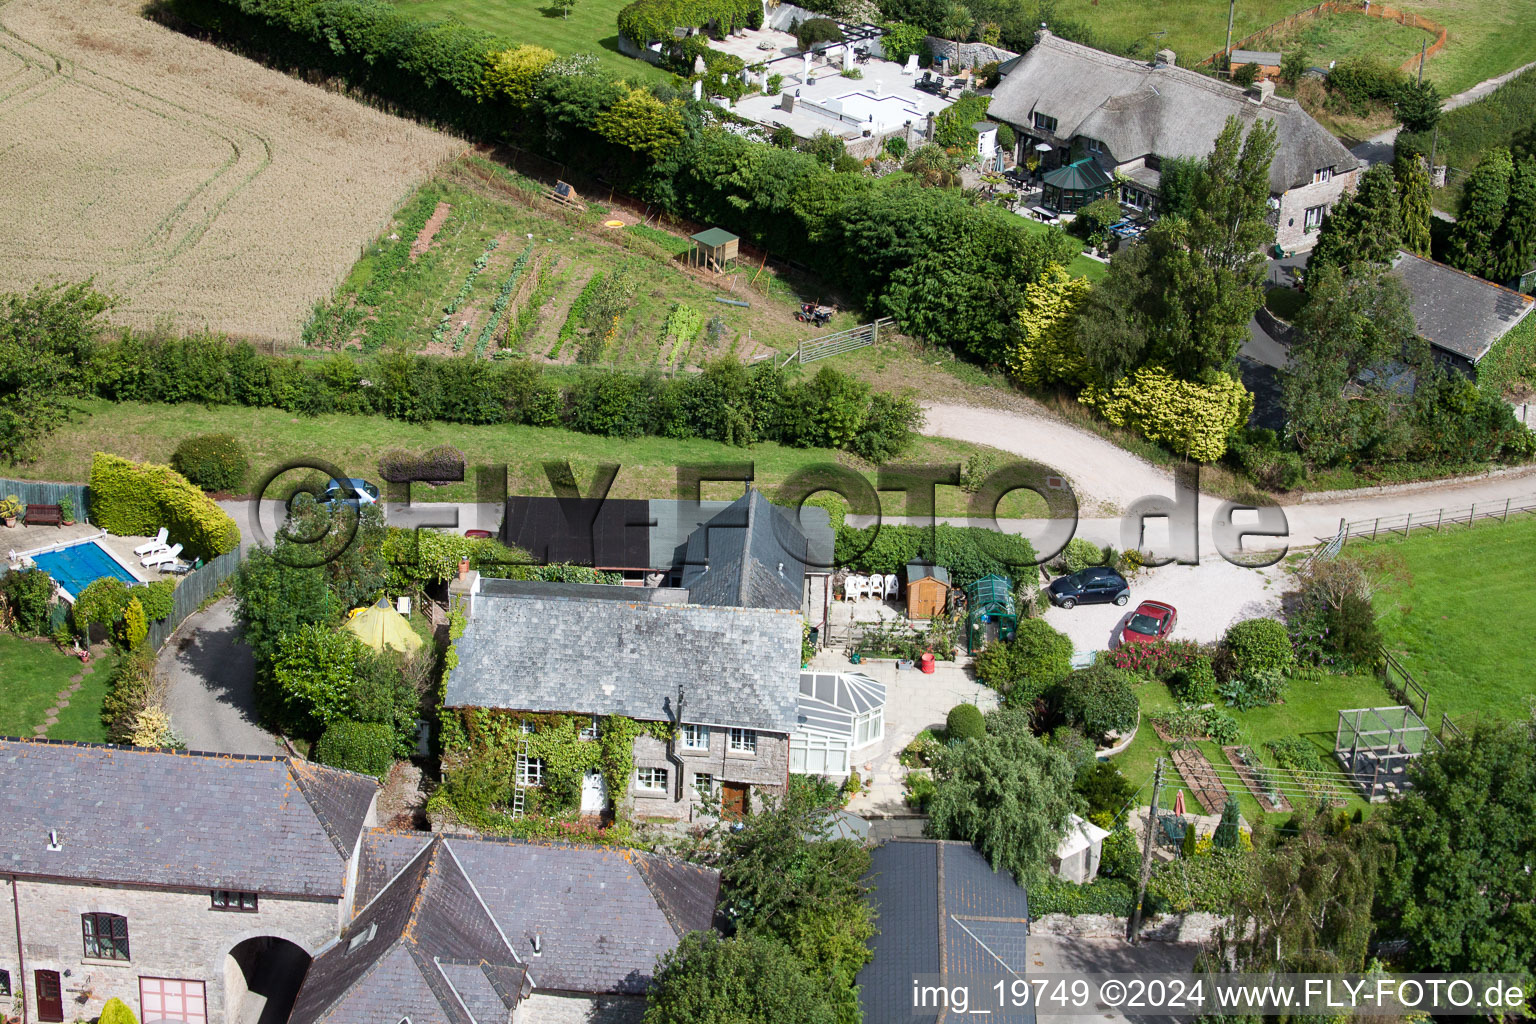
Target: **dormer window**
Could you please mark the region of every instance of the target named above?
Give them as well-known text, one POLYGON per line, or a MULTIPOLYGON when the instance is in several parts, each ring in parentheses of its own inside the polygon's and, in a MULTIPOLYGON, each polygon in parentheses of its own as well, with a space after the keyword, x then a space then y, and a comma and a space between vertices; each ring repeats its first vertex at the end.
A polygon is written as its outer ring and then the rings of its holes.
POLYGON ((1033 123, 1036 130, 1042 132, 1055 133, 1058 126, 1058 122, 1056 118, 1045 115, 1037 111, 1033 116, 1033 123))
POLYGON ((377 927, 376 923, 370 923, 367 929, 354 936, 350 941, 348 947, 348 953, 354 952, 372 940, 376 935, 377 931, 377 927))
POLYGON ((1093 154, 1099 154, 1102 150, 1101 143, 1095 139, 1084 137, 1083 142, 1087 152, 1093 154))
POLYGON ((1314 184, 1328 183, 1333 176, 1334 170, 1331 166, 1315 170, 1312 182, 1314 184))

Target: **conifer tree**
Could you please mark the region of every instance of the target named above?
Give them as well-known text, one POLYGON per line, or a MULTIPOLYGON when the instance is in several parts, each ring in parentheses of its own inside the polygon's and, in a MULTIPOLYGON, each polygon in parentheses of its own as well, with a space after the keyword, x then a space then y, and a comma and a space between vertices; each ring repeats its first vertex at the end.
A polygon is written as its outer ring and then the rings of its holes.
POLYGON ((1489 152, 1469 176, 1463 188, 1461 210, 1451 234, 1447 263, 1469 273, 1485 276, 1493 269, 1493 240, 1504 220, 1514 168, 1509 149, 1495 148, 1489 152))
POLYGON ((1392 165, 1397 189, 1401 247, 1422 257, 1429 257, 1431 244, 1430 223, 1432 215, 1431 187, 1428 172, 1418 156, 1402 153, 1392 165))
POLYGON ((1536 158, 1528 158, 1519 164, 1512 175, 1508 201, 1502 223, 1494 238, 1488 274, 1489 279, 1498 282, 1506 282, 1518 277, 1531 268, 1536 255, 1536 158))

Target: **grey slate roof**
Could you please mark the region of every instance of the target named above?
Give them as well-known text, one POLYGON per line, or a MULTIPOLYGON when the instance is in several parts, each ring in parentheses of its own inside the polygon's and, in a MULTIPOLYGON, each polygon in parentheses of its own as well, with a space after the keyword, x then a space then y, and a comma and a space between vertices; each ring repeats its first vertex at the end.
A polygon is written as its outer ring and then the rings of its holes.
POLYGON ((1235 49, 1230 53, 1230 63, 1233 69, 1246 64, 1253 64, 1268 67, 1277 67, 1281 65, 1283 58, 1282 53, 1274 51, 1263 51, 1235 49))
POLYGON ((913 583, 921 580, 931 578, 943 584, 947 587, 952 586, 951 578, 946 567, 919 561, 909 562, 905 568, 906 581, 909 586, 913 583))
POLYGON ((1119 164, 1153 153, 1160 157, 1203 157, 1208 155, 1228 116, 1235 115, 1248 126, 1261 117, 1276 123, 1279 144, 1270 172, 1271 192, 1278 193, 1310 183, 1315 170, 1331 166, 1337 174, 1357 168, 1359 160, 1292 100, 1271 96, 1261 104, 1249 99, 1242 88, 1173 65, 1152 66, 1145 62, 1119 57, 1042 32, 1037 42, 1002 79, 988 108, 988 116, 1033 133, 1033 115, 1037 112, 1057 119, 1056 137, 1064 142, 1081 135, 1101 141, 1119 164))
POLYGON ((32 740, 0 740, 0 871, 110 882, 339 898, 345 891, 347 863, 379 786, 373 778, 285 758, 192 753, 32 740), (47 851, 49 830, 57 830, 62 850, 47 851))
POLYGON ((1532 311, 1533 298, 1448 266, 1405 252, 1399 252, 1390 274, 1403 282, 1409 293, 1418 334, 1437 347, 1461 356, 1475 363, 1488 353, 1495 343, 1532 311))
MULTIPOLYGON (((656 524, 652 527, 651 564, 660 568, 670 567, 680 569, 686 565, 689 540, 701 528, 738 501, 681 501, 669 499, 654 499, 649 502, 651 520, 656 524)), ((834 537, 827 510, 818 506, 806 505, 800 508, 798 516, 782 506, 774 507, 787 521, 797 526, 807 544, 806 567, 813 572, 826 572, 834 565, 834 537)))
MULTIPOLYGON (((537 989, 592 993, 640 993, 649 982, 657 958, 674 947, 683 933, 712 927, 719 890, 719 872, 658 855, 620 848, 454 836, 443 840, 470 878, 537 989), (542 954, 532 955, 532 937, 540 935, 542 954)), ((371 898, 378 880, 432 837, 375 830, 364 836, 358 883, 358 901, 371 898)))
POLYGON ((568 598, 592 600, 608 600, 663 604, 688 604, 688 592, 680 588, 512 580, 482 578, 480 594, 496 596, 568 598))
MULTIPOLYGON (((967 843, 920 840, 890 840, 872 850, 872 867, 864 882, 873 887, 870 897, 879 931, 872 941, 873 958, 856 977, 865 1019, 890 1024, 933 1019, 912 1014, 911 988, 913 977, 942 975, 951 986, 969 979, 973 989, 1007 976, 1025 974, 1028 915, 1026 894, 1007 872, 993 872, 986 860, 967 843), (940 921, 945 941, 940 949, 940 921)), ((1035 1024, 1033 1008, 1009 1008, 986 1017, 993 1024, 1035 1024)))
POLYGON ((295 1001, 288 1024, 368 1024, 409 1016, 414 1024, 500 1024, 505 1021, 521 986, 522 966, 452 852, 441 838, 430 841, 344 928, 339 941, 322 951, 311 964, 295 1001), (486 968, 495 969, 501 988, 492 982, 486 968))
POLYGON ((685 719, 692 723, 786 733, 793 729, 802 626, 798 613, 761 609, 646 604, 601 600, 482 595, 456 649, 460 660, 447 682, 446 704, 451 707, 476 706, 543 712, 571 712, 667 722, 680 685, 685 689, 685 719))
POLYGON ((687 546, 682 581, 693 602, 704 605, 795 610, 802 608, 808 544, 788 512, 773 505, 759 492, 753 489, 691 534, 687 546))

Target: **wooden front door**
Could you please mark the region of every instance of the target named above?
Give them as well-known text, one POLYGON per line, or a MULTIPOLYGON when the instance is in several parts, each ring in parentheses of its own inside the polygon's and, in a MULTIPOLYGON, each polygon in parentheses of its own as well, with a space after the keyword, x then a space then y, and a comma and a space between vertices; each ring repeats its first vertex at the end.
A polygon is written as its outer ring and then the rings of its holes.
POLYGON ((749 788, 747 784, 728 782, 722 782, 721 787, 721 797, 722 815, 731 818, 741 818, 747 813, 749 788))
POLYGON ((43 1022, 60 1022, 64 1021, 61 981, 60 975, 57 971, 35 970, 35 986, 38 1003, 38 1019, 43 1022))

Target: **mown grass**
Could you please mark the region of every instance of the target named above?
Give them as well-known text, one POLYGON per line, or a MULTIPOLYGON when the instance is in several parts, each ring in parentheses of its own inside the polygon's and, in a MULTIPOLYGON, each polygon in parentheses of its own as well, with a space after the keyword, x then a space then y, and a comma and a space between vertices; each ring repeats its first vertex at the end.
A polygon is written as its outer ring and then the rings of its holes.
POLYGON ((1443 711, 1465 727, 1467 716, 1483 715, 1508 720, 1528 715, 1527 700, 1533 691, 1529 675, 1531 622, 1536 619, 1536 594, 1531 585, 1531 552, 1536 544, 1536 518, 1519 514, 1506 522, 1485 520, 1475 527, 1457 526, 1374 542, 1402 558, 1403 579, 1388 582, 1374 600, 1386 646, 1429 693, 1429 724, 1436 726, 1443 711))
POLYGON ((561 54, 585 52, 595 54, 602 64, 639 84, 668 80, 670 74, 645 62, 626 57, 618 51, 617 14, 629 0, 581 0, 571 7, 568 18, 554 0, 395 0, 401 10, 424 20, 456 20, 474 28, 482 29, 514 43, 531 43, 547 47, 561 54))
MULTIPOLYGON (((1428 134, 1413 139, 1427 154, 1432 141, 1435 147, 1436 161, 1463 173, 1450 175, 1447 189, 1440 190, 1440 198, 1448 199, 1449 205, 1443 207, 1454 211, 1465 173, 1475 168, 1487 152, 1496 147, 1509 147, 1521 131, 1528 132, 1536 121, 1536 69, 1515 77, 1481 99, 1445 113, 1438 124, 1438 136, 1432 139, 1428 134)), ((1526 58, 1536 58, 1536 52, 1526 58)))
MULTIPOLYGON (((1067 265, 1065 269, 1070 275, 1083 277, 1092 282, 1099 282, 1108 272, 1106 264, 1082 254, 1085 247, 1083 241, 1068 233, 1067 237, 1078 253, 1067 265)), ((1042 233, 1052 230, 1049 226, 1027 216, 1023 216, 1018 219, 1026 232, 1033 234, 1042 233)))
POLYGON ((1250 48, 1288 53, 1297 48, 1303 51, 1309 66, 1328 67, 1331 62, 1355 56, 1373 56, 1394 64, 1400 64, 1420 52, 1421 43, 1434 43, 1434 35, 1428 31, 1386 19, 1367 16, 1362 13, 1340 12, 1303 22, 1267 36, 1250 48))
MULTIPOLYGON (((32 737, 34 727, 45 723, 45 711, 57 704, 57 696, 84 667, 78 659, 60 652, 51 641, 16 637, 0 632, 0 665, 4 666, 4 700, 0 700, 0 736, 32 737)), ((49 738, 85 742, 104 742, 107 737, 99 716, 116 655, 93 659, 94 673, 84 676, 80 690, 69 696, 69 706, 60 709, 57 722, 45 733, 49 738)))
MULTIPOLYGON (((800 449, 769 443, 740 448, 706 441, 657 438, 617 439, 578 433, 563 429, 505 425, 410 424, 381 417, 357 415, 298 416, 276 409, 121 403, 93 400, 79 403, 73 421, 52 434, 43 457, 31 464, 0 466, 0 474, 13 478, 64 481, 87 481, 93 451, 109 451, 131 459, 165 463, 182 438, 221 430, 239 437, 253 465, 253 481, 272 468, 300 458, 320 458, 352 475, 378 481, 378 457, 389 448, 418 450, 449 443, 464 452, 469 466, 507 464, 509 493, 545 495, 553 493, 541 465, 548 460, 569 460, 584 489, 599 463, 617 463, 622 467, 609 494, 619 498, 675 497, 679 465, 752 462, 758 486, 770 495, 787 477, 803 467, 831 463, 848 466, 876 482, 875 470, 848 453, 818 449, 800 449)), ((1000 451, 943 438, 918 437, 901 461, 961 463, 980 450, 1006 458, 1000 451)), ((477 501, 473 479, 436 488, 418 484, 412 497, 426 501, 477 501)), ((938 488, 939 515, 965 515, 968 495, 950 486, 938 488)), ((1000 516, 1041 516, 1039 505, 1020 495, 1004 502, 1000 516)), ((706 498, 735 497, 740 484, 706 485, 706 498)), ((884 500, 899 515, 899 496, 887 493, 884 500)))
MULTIPOLYGON (((1332 754, 1339 710, 1393 703, 1379 680, 1366 676, 1325 676, 1315 679, 1295 679, 1289 682, 1283 704, 1232 713, 1240 725, 1240 742, 1249 745, 1267 768, 1277 768, 1266 742, 1296 736, 1315 748, 1321 759, 1331 767, 1337 765, 1332 754)), ((1177 703, 1162 683, 1146 682, 1136 690, 1141 704, 1142 724, 1130 748, 1113 759, 1134 786, 1141 787, 1140 802, 1149 801, 1155 760, 1165 758, 1164 784, 1159 803, 1164 810, 1172 808, 1177 791, 1183 790, 1188 813, 1205 813, 1190 790, 1184 786, 1169 757, 1170 745, 1161 740, 1151 726, 1150 717, 1175 709, 1177 703)), ((1265 814, 1247 788, 1236 780, 1224 781, 1230 794, 1237 797, 1242 814, 1249 820, 1284 820, 1288 813, 1265 814)), ((1219 743, 1205 741, 1194 744, 1225 777, 1231 775, 1231 767, 1219 743)), ((1342 773, 1338 772, 1338 787, 1349 794, 1347 810, 1368 807, 1342 773)), ((1286 788, 1300 788, 1281 771, 1280 776, 1286 788)))

